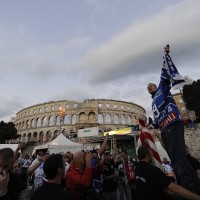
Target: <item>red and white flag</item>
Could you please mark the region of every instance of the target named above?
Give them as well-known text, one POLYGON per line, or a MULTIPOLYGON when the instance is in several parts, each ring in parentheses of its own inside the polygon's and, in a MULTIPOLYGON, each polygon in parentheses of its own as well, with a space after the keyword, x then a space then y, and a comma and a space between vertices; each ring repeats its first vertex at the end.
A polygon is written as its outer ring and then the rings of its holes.
POLYGON ((151 134, 150 133, 150 132, 146 125, 146 119, 142 118, 144 117, 140 117, 138 118, 140 133, 138 141, 138 146, 144 145, 151 153, 153 158, 153 160, 156 166, 162 170, 163 170, 162 165, 162 164, 157 148, 154 140, 151 134))

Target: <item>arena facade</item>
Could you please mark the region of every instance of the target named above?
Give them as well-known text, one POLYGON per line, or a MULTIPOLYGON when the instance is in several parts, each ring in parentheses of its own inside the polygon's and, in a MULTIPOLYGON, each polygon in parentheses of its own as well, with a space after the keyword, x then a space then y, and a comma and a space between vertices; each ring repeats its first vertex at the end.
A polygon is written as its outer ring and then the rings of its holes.
POLYGON ((49 141, 53 139, 61 132, 67 137, 71 138, 76 137, 78 129, 93 127, 99 127, 100 132, 107 131, 124 128, 133 125, 137 125, 138 121, 136 116, 140 115, 146 116, 146 112, 144 108, 134 103, 109 99, 87 99, 82 102, 70 101, 64 100, 47 102, 31 106, 23 109, 17 112, 16 116, 13 121, 21 137, 25 138, 29 141, 45 142, 49 141))

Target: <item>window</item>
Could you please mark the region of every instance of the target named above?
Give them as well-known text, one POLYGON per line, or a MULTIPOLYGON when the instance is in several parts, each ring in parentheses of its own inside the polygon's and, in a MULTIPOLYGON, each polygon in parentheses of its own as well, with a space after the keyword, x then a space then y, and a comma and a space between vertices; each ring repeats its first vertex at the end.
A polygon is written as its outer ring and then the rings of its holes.
POLYGON ((126 116, 122 115, 122 124, 125 124, 125 117, 126 116))
POLYGON ((66 115, 64 117, 64 124, 69 124, 69 117, 70 116, 66 115))
POLYGON ((60 116, 58 114, 56 117, 56 125, 59 125, 60 123, 60 116))
POLYGON ((103 124, 103 115, 102 114, 98 114, 98 122, 99 124, 103 124))
POLYGON ((76 122, 76 117, 75 113, 72 117, 72 124, 75 124, 76 122))
POLYGON ((49 119, 49 126, 53 126, 53 117, 52 115, 49 119))
POLYGON ((131 118, 132 117, 128 116, 128 124, 131 125, 131 118))
POLYGON ((119 124, 119 116, 115 114, 114 117, 114 124, 119 124))
POLYGON ((111 124, 111 115, 110 114, 106 114, 106 124, 111 124))
POLYGON ((42 126, 45 127, 47 123, 47 117, 44 117, 42 120, 42 126))
POLYGON ((39 117, 36 121, 36 127, 40 127, 40 119, 39 117))

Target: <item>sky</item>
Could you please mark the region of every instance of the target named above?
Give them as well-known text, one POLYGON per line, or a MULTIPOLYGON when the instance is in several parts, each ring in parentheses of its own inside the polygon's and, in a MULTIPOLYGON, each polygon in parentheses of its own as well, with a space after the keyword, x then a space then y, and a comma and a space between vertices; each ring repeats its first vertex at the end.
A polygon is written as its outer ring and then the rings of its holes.
MULTIPOLYGON (((199 68, 200 62, 200 0, 194 0, 121 0, 16 0, 0 0, 0 120, 7 122, 19 111, 24 108, 37 104, 50 101, 64 100, 81 102, 85 99, 92 98, 97 99, 112 99, 136 103, 146 110, 147 116, 151 116, 151 98, 146 89, 149 82, 159 83, 163 52, 163 47, 170 43, 171 49, 170 54, 174 63, 182 76, 187 76, 194 81, 200 79, 200 72, 199 68)), ((176 90, 171 93, 180 92, 176 90)))

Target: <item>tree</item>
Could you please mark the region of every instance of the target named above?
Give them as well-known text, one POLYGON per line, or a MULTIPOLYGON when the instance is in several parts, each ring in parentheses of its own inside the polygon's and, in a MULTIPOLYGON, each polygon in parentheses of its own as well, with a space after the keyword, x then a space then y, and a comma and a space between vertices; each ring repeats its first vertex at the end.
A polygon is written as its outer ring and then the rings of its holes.
POLYGON ((195 81, 190 85, 185 85, 183 88, 183 97, 187 107, 187 109, 191 111, 194 110, 198 121, 199 121, 200 115, 200 102, 199 104, 200 100, 200 79, 196 81, 195 81))
POLYGON ((5 143, 6 140, 15 139, 18 137, 17 133, 17 129, 15 128, 15 124, 11 122, 6 123, 3 121, 1 121, 0 124, 0 143, 5 143))

